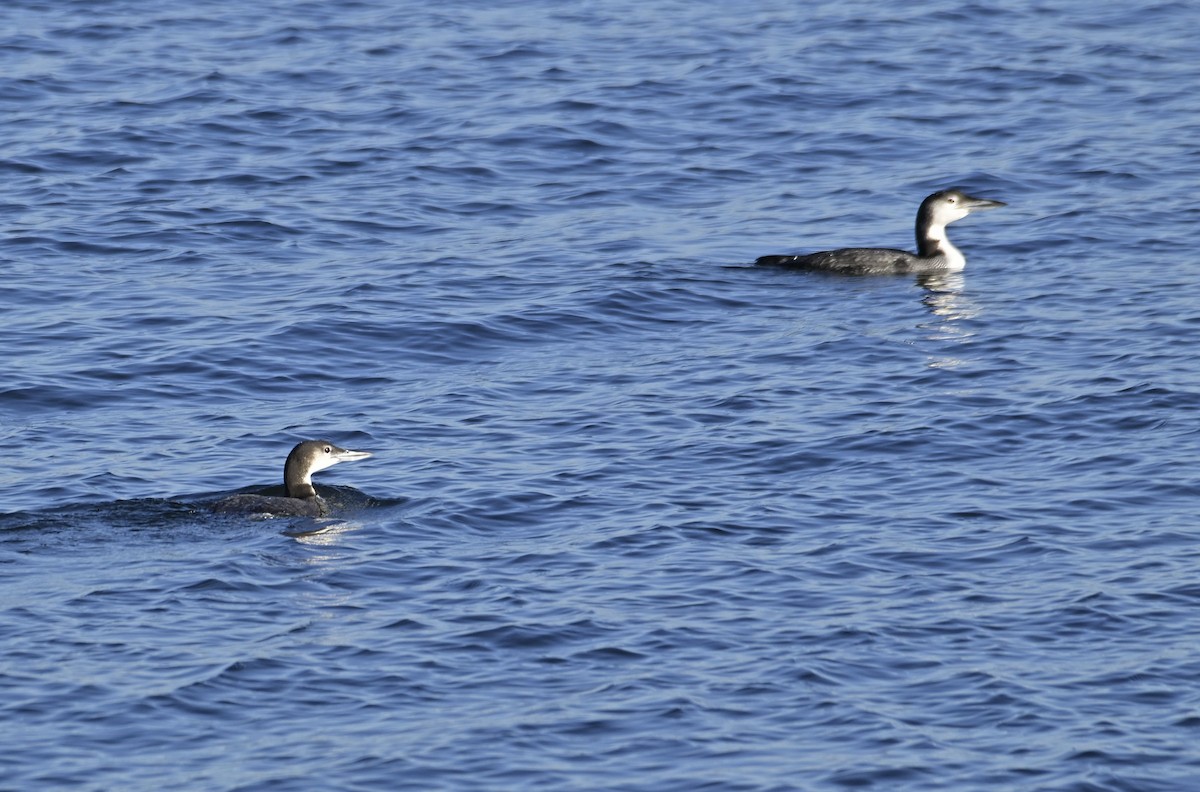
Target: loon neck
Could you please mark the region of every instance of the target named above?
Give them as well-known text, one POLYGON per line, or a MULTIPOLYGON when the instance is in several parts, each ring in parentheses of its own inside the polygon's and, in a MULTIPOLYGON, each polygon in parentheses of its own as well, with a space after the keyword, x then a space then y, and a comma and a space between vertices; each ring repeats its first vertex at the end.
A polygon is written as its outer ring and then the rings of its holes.
POLYGON ((953 271, 962 270, 965 266, 965 256, 949 241, 944 224, 930 224, 924 227, 918 225, 917 234, 918 253, 921 258, 928 259, 940 258, 944 260, 944 268, 953 271))
POLYGON ((316 497, 317 493, 309 475, 298 471, 293 468, 289 468, 285 473, 285 486, 289 497, 302 499, 316 497))
POLYGON ((289 497, 304 499, 316 497, 317 493, 310 481, 299 485, 293 484, 287 486, 289 497))

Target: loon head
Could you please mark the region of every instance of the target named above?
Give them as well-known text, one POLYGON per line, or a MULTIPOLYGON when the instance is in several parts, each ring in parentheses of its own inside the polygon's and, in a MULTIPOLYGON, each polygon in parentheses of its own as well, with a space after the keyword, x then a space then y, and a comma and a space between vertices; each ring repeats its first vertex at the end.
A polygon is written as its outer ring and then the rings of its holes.
POLYGON ((933 193, 924 199, 918 213, 918 220, 926 219, 926 227, 938 226, 942 227, 965 217, 972 212, 1001 207, 1007 205, 1002 202, 970 196, 958 189, 950 189, 933 193))
POLYGON ((919 256, 928 257, 938 256, 945 260, 947 269, 958 270, 965 266, 965 258, 947 239, 945 225, 961 219, 973 212, 1005 206, 1003 202, 970 196, 958 189, 949 189, 933 193, 925 198, 918 211, 916 222, 916 238, 919 256))
POLYGON ((316 491, 311 481, 312 474, 343 461, 350 461, 371 457, 371 453, 351 450, 340 447, 326 440, 308 440, 297 444, 288 455, 285 465, 284 478, 288 496, 296 498, 307 498, 316 496, 316 491))

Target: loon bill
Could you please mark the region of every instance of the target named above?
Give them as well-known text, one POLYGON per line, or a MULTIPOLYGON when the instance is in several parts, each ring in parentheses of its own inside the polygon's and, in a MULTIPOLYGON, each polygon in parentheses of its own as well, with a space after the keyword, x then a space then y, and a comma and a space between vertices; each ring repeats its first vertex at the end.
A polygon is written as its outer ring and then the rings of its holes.
POLYGON ((343 461, 350 461, 368 458, 372 453, 345 449, 325 440, 308 440, 297 444, 288 455, 284 469, 284 484, 288 496, 272 496, 246 493, 232 495, 215 502, 212 507, 216 511, 226 513, 268 514, 286 516, 325 516, 329 514, 328 504, 319 496, 311 480, 312 474, 343 461))
POLYGON ((945 227, 973 212, 1005 206, 1003 202, 969 196, 957 188, 932 193, 921 203, 916 219, 917 254, 897 249, 873 248, 848 248, 797 255, 773 255, 758 257, 756 265, 823 271, 848 274, 900 274, 930 272, 957 272, 965 268, 966 258, 948 239, 945 227))

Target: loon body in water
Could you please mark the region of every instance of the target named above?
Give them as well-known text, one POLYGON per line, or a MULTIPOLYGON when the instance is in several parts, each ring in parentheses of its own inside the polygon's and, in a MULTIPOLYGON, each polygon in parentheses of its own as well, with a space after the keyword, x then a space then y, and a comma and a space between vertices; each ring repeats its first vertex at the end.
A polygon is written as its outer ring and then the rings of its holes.
POLYGON ((948 224, 963 218, 972 212, 1006 206, 1003 202, 969 196, 956 188, 937 192, 924 199, 917 213, 916 226, 917 254, 895 249, 873 248, 847 248, 800 255, 771 255, 758 258, 755 264, 848 274, 899 274, 933 272, 957 272, 965 268, 966 258, 948 239, 945 228, 948 224))
POLYGON ((350 461, 371 457, 371 453, 345 449, 325 440, 309 440, 297 444, 288 455, 284 470, 284 483, 287 496, 276 496, 246 493, 232 495, 213 504, 213 509, 219 512, 321 517, 329 514, 329 506, 318 494, 311 480, 312 474, 343 461, 350 461))

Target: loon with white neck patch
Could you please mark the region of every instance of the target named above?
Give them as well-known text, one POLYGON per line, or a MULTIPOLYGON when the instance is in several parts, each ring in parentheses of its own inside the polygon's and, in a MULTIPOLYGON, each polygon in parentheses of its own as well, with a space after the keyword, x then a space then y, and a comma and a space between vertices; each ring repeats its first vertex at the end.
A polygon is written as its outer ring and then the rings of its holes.
POLYGON ((212 507, 215 511, 227 513, 264 514, 283 516, 307 516, 316 517, 327 516, 330 512, 329 506, 317 492, 311 480, 312 474, 343 461, 350 461, 371 457, 371 453, 342 448, 326 440, 308 440, 297 444, 288 455, 284 470, 284 484, 287 496, 276 496, 246 493, 232 495, 214 503, 212 507))
POLYGON ((966 258, 948 239, 945 226, 965 217, 972 212, 1006 206, 1003 202, 969 196, 956 188, 934 193, 925 198, 918 211, 916 221, 917 253, 885 248, 848 248, 797 255, 773 255, 758 257, 756 265, 772 266, 858 275, 942 272, 959 272, 965 267, 966 258))

